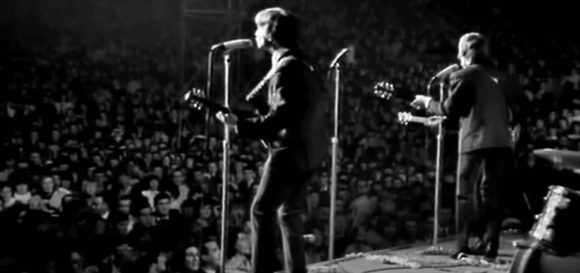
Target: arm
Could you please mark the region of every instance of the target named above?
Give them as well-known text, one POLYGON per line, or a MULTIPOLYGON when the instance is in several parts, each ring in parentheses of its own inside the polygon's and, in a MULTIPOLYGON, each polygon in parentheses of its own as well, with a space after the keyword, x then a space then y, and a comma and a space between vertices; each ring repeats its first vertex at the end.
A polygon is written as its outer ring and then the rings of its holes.
POLYGON ((451 89, 449 97, 442 103, 436 101, 430 100, 426 108, 427 112, 437 115, 441 115, 454 117, 459 116, 466 116, 469 112, 475 102, 475 90, 471 82, 467 78, 465 73, 458 74, 453 74, 450 79, 451 83, 451 89))

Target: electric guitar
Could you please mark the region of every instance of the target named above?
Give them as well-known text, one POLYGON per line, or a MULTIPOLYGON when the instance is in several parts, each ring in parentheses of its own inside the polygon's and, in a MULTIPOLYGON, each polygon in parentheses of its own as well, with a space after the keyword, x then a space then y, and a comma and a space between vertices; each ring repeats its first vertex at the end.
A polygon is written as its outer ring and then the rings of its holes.
MULTIPOLYGON (((219 112, 228 113, 232 113, 241 118, 246 118, 258 116, 257 112, 247 110, 233 109, 207 99, 202 89, 192 88, 183 95, 184 102, 192 108, 196 110, 201 110, 203 107, 215 113, 219 112)), ((269 141, 262 137, 261 142, 267 149, 269 141)))
POLYGON ((437 125, 447 118, 445 116, 441 116, 421 117, 415 116, 408 112, 399 112, 398 115, 398 120, 401 124, 406 125, 409 123, 419 123, 428 126, 433 126, 437 125))
MULTIPOLYGON (((440 116, 422 117, 414 116, 408 112, 398 112, 398 120, 401 124, 406 125, 409 123, 419 123, 428 126, 432 126, 437 125, 445 119, 445 116, 440 116)), ((392 98, 396 94, 396 90, 393 83, 385 81, 381 81, 376 83, 373 89, 374 95, 382 99, 388 100, 392 98)))

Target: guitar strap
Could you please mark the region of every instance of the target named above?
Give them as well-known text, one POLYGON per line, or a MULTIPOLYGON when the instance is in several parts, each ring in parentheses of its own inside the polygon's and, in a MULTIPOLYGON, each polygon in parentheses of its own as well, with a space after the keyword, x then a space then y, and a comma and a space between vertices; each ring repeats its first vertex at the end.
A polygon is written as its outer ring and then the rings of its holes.
MULTIPOLYGON (((293 56, 287 56, 280 59, 281 60, 276 63, 276 65, 272 67, 264 77, 246 96, 246 101, 250 102, 257 97, 257 96, 262 89, 269 81, 280 69, 282 67, 290 61, 297 59, 293 56)), ((311 70, 313 70, 313 67, 309 64, 303 61, 302 62, 311 70)))

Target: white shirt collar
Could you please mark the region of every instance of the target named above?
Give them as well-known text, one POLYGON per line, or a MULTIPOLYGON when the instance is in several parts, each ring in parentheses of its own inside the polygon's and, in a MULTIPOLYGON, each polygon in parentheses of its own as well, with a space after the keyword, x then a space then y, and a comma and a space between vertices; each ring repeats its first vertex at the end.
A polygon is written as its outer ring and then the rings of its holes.
POLYGON ((280 48, 274 51, 273 51, 271 60, 272 64, 272 67, 275 67, 276 65, 280 60, 283 54, 290 50, 287 48, 280 48))

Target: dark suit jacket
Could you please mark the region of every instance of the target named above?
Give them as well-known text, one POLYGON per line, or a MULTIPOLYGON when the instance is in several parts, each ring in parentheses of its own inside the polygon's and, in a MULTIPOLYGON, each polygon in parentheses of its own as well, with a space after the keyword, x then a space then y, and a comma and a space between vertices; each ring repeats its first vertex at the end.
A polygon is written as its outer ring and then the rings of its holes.
POLYGON ((511 147, 508 104, 506 97, 508 87, 502 74, 490 68, 480 65, 471 65, 450 75, 450 95, 443 103, 431 101, 428 106, 428 112, 439 115, 446 115, 452 117, 459 117, 461 132, 460 136, 462 143, 460 152, 465 153, 481 149, 505 147, 511 147))
POLYGON ((321 79, 313 66, 309 64, 298 50, 291 49, 280 56, 275 74, 271 77, 268 83, 268 100, 269 110, 267 114, 254 118, 240 120, 238 124, 238 133, 243 136, 258 137, 263 139, 268 145, 270 151, 285 150, 284 156, 290 156, 293 162, 302 170, 311 170, 320 167, 321 161, 326 154, 328 147, 328 135, 327 128, 329 120, 325 112, 327 100, 327 95, 321 79))

